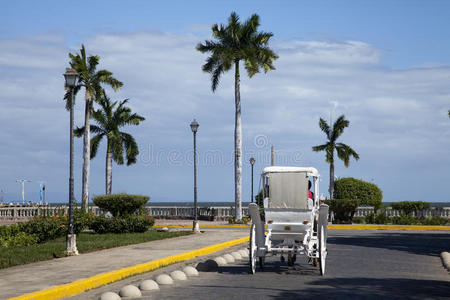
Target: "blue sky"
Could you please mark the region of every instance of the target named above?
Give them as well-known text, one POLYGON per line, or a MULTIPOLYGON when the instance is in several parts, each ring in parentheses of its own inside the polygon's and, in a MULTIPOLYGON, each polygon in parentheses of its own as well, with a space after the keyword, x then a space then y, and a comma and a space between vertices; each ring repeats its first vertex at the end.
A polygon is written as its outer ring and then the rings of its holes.
MULTIPOLYGON (((115 165, 113 171, 113 192, 147 193, 155 201, 189 201, 192 197, 191 135, 188 125, 195 116, 199 122, 199 201, 233 201, 233 167, 231 163, 233 139, 233 73, 225 75, 217 92, 212 94, 208 75, 200 71, 206 56, 195 51, 195 44, 209 38, 211 23, 224 23, 232 10, 245 19, 255 12, 261 16, 261 29, 275 33, 271 45, 280 57, 275 63, 277 70, 250 79, 242 77, 244 170, 243 175, 243 200, 250 199, 248 158, 253 155, 257 158, 256 173, 269 163, 270 144, 276 146, 278 163, 316 166, 322 175, 321 190, 326 195, 329 170, 322 153, 313 153, 310 148, 325 141, 317 125, 319 117, 344 114, 351 121, 341 141, 352 145, 362 158, 346 169, 340 161, 336 165, 336 176, 350 176, 377 183, 383 191, 385 201, 415 200, 450 201, 446 187, 450 181, 450 121, 446 115, 450 105, 450 61, 449 22, 450 2, 446 1, 109 1, 1 1, 0 20, 0 96, 2 107, 0 114, 0 187, 9 201, 20 200, 20 186, 14 180, 21 178, 46 181, 49 202, 66 202, 68 174, 68 113, 63 110, 63 72, 68 63, 67 53, 77 51, 84 42, 89 53, 101 55, 100 67, 111 70, 125 85, 117 94, 109 90, 112 100, 130 99, 130 106, 148 119, 140 127, 125 129, 134 134, 141 148, 138 164, 128 167, 115 165)), ((91 165, 91 188, 93 195, 104 192, 104 145, 91 165)), ((75 196, 80 199, 81 163, 81 140, 76 140, 75 196)), ((39 194, 39 183, 33 182, 26 185, 26 197, 34 202, 39 194)), ((81 126, 83 119, 83 97, 77 97, 76 124, 81 126)))

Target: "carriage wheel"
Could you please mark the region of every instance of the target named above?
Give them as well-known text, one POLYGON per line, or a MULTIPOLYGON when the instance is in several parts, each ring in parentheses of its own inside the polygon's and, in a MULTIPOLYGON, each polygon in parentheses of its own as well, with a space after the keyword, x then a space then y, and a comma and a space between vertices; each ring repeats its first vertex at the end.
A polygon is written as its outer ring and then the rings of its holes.
MULTIPOLYGON (((250 270, 251 274, 255 274, 256 270, 256 249, 257 251, 256 242, 256 237, 255 224, 252 224, 251 226, 250 233, 249 250, 249 254, 250 270)), ((261 259, 260 262, 261 264, 261 259)))
POLYGON ((319 260, 320 272, 323 277, 325 273, 325 265, 326 261, 327 251, 325 236, 324 228, 322 225, 320 229, 319 244, 319 260))

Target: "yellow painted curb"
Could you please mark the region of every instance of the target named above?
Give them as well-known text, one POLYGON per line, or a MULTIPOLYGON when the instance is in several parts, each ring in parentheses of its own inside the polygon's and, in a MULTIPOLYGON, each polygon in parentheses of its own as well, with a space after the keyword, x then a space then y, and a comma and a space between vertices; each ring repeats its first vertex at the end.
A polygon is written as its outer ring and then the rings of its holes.
POLYGON ((328 225, 328 229, 336 229, 369 230, 434 230, 432 231, 439 230, 450 230, 450 226, 430 226, 410 225, 328 225))
POLYGON ((210 254, 248 241, 250 237, 245 237, 226 242, 209 246, 199 249, 187 252, 140 264, 99 274, 91 277, 80 279, 73 282, 34 292, 21 295, 16 297, 10 298, 7 300, 23 300, 27 299, 40 300, 47 300, 58 299, 75 295, 90 289, 96 288, 103 285, 114 282, 133 275, 146 272, 171 264, 191 259, 196 257, 210 254))

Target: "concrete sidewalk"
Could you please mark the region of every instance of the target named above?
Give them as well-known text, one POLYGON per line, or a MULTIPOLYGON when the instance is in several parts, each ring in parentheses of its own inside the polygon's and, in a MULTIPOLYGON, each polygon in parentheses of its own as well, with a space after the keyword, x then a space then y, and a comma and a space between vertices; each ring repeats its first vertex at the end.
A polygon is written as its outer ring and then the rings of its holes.
POLYGON ((107 272, 174 255, 248 236, 248 230, 231 229, 221 230, 206 230, 202 233, 193 235, 150 242, 126 246, 93 252, 71 257, 62 258, 19 266, 0 270, 0 298, 5 299, 23 294, 45 289, 58 285, 69 283, 79 279, 90 277, 100 273, 107 272))

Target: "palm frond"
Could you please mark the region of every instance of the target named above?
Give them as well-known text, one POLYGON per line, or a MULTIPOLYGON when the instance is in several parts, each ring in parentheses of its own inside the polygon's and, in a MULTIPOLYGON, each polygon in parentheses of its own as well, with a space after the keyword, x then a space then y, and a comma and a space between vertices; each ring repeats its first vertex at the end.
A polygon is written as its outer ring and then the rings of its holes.
POLYGON ((336 141, 338 137, 342 134, 345 128, 349 126, 349 121, 347 120, 345 120, 345 116, 344 115, 340 115, 337 120, 334 122, 333 127, 330 138, 331 140, 336 141))
POLYGON ((78 127, 75 129, 74 130, 74 136, 77 137, 82 137, 84 134, 85 128, 84 126, 82 127, 78 127))
POLYGON ((113 155, 113 159, 117 164, 121 165, 124 163, 123 154, 123 150, 124 152, 123 146, 121 142, 121 133, 117 130, 113 131, 110 131, 107 136, 109 142, 111 146, 111 151, 113 155))
MULTIPOLYGON (((68 88, 67 87, 63 98, 63 99, 65 102, 65 107, 68 112, 70 110, 71 100, 71 90, 68 88)), ((74 101, 73 105, 75 106, 75 101, 77 93, 79 92, 82 86, 80 85, 78 85, 74 87, 74 101)))
POLYGON ((349 166, 350 158, 351 157, 352 157, 356 160, 359 160, 359 155, 349 146, 345 144, 341 143, 337 143, 336 146, 337 153, 339 158, 344 161, 344 165, 347 167, 349 166))
POLYGON ((319 122, 319 126, 322 131, 326 134, 328 139, 330 140, 330 128, 326 121, 324 119, 320 118, 319 122))
POLYGON ((328 144, 322 144, 324 145, 313 146, 312 149, 313 151, 318 152, 326 150, 328 146, 328 144))
POLYGON ((100 143, 105 134, 102 133, 97 135, 92 138, 91 139, 90 144, 91 148, 90 155, 90 159, 92 159, 96 156, 98 149, 100 143))
POLYGON ((121 87, 123 86, 123 83, 112 76, 113 75, 112 72, 105 70, 99 70, 96 74, 95 76, 98 80, 100 82, 108 85, 114 89, 114 91, 116 91, 121 87))
POLYGON ((221 75, 225 72, 224 71, 223 65, 220 65, 216 67, 211 76, 211 80, 212 84, 211 87, 213 92, 216 90, 220 80, 221 75))
POLYGON ((126 152, 127 165, 130 165, 136 163, 136 158, 139 153, 138 146, 134 138, 130 134, 123 132, 121 132, 121 139, 126 152))

